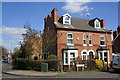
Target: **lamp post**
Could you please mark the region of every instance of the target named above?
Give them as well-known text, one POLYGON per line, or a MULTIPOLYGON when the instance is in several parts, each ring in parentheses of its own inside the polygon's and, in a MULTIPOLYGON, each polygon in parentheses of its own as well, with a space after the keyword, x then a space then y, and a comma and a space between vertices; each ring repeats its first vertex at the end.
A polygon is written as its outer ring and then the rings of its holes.
MULTIPOLYGON (((109 69, 109 64, 108 60, 109 62, 108 55, 109 57, 108 53, 109 49, 108 51, 108 43, 107 34, 107 30, 106 32, 106 47, 107 59, 107 72, 109 69)), ((112 31, 111 29, 110 31, 112 31)))
POLYGON ((109 68, 108 65, 109 65, 108 62, 108 46, 107 41, 108 43, 107 36, 107 30, 106 33, 106 47, 107 59, 107 72, 109 68))

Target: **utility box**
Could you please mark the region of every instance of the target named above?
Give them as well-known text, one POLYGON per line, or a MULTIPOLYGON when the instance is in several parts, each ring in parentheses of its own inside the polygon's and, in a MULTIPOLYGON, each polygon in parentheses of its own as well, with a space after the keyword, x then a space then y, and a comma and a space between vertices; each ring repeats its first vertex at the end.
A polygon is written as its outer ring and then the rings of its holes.
POLYGON ((48 63, 41 63, 41 72, 48 72, 48 63))

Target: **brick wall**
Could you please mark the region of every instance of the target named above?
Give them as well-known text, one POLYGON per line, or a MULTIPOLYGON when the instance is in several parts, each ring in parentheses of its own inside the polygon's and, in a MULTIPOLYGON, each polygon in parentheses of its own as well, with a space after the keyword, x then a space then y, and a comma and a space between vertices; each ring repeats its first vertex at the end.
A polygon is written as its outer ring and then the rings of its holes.
POLYGON ((120 26, 119 26, 116 31, 113 32, 113 38, 114 36, 113 45, 113 53, 120 53, 120 26))
MULTIPOLYGON (((67 33, 73 33, 73 39, 74 37, 73 42, 76 48, 77 46, 78 50, 78 56, 82 55, 81 54, 81 51, 84 49, 88 50, 87 51, 91 49, 95 52, 95 56, 97 56, 97 50, 96 52, 97 48, 101 47, 100 46, 100 35, 104 35, 105 37, 106 33, 91 32, 76 31, 61 30, 57 30, 57 51, 58 49, 57 54, 60 60, 62 60, 62 50, 65 46, 67 43, 67 33), (83 46, 83 34, 92 34, 92 44, 93 46, 83 46), (80 40, 77 39, 78 37, 79 39, 80 40)), ((108 47, 110 50, 110 62, 112 59, 112 47, 111 34, 110 33, 106 35, 109 36, 107 38, 108 42, 107 45, 108 43, 108 47)), ((88 45, 88 39, 89 41, 88 37, 86 40, 87 44, 88 45)))
POLYGON ((49 53, 47 55, 51 54, 55 54, 56 55, 57 51, 56 47, 57 49, 56 44, 56 36, 57 38, 56 33, 55 26, 53 21, 51 17, 52 16, 48 16, 45 18, 45 22, 43 23, 45 23, 44 28, 43 39, 43 43, 42 48, 43 54, 49 53))

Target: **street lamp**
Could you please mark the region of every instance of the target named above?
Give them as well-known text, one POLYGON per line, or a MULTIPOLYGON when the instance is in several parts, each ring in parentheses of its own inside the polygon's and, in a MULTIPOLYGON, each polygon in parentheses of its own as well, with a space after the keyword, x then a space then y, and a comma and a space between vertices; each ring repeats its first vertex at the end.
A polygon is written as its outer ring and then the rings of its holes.
MULTIPOLYGON (((109 69, 109 64, 108 59, 109 61, 108 56, 108 50, 109 52, 108 47, 108 43, 107 45, 108 41, 107 36, 107 30, 106 33, 106 47, 107 59, 107 72, 109 69)), ((113 30, 108 30, 111 31, 113 30)))

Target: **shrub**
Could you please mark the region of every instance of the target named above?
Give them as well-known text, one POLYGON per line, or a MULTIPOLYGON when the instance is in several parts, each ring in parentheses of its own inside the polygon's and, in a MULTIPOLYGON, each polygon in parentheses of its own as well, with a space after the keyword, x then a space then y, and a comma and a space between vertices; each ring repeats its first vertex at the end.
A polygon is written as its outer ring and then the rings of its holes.
POLYGON ((58 59, 58 57, 56 55, 52 54, 48 56, 48 59, 58 59))
POLYGON ((49 71, 60 71, 61 70, 61 66, 60 62, 62 61, 58 60, 41 60, 41 61, 29 59, 23 58, 16 60, 13 61, 13 69, 27 70, 34 70, 41 71, 41 63, 48 63, 48 67, 49 71))
POLYGON ((97 69, 101 70, 99 71, 104 71, 105 69, 105 61, 104 60, 100 60, 96 59, 95 62, 97 66, 97 69))
POLYGON ((13 61, 13 68, 17 69, 26 70, 39 70, 40 72, 41 66, 41 61, 35 61, 31 59, 21 58, 23 59, 20 59, 13 61))
POLYGON ((95 59, 99 59, 99 56, 96 56, 95 59))
POLYGON ((87 68, 87 70, 96 70, 96 64, 94 60, 89 60, 86 62, 87 68))

